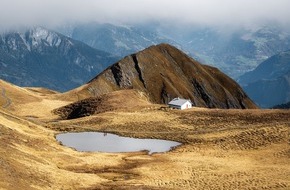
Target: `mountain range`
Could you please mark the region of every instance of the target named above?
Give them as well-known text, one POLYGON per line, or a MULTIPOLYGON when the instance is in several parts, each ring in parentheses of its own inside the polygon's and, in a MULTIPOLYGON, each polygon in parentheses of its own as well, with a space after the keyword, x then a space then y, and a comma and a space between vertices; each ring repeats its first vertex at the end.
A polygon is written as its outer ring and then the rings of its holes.
POLYGON ((93 47, 122 57, 144 49, 149 46, 164 43, 168 43, 182 50, 200 62, 211 65, 220 69, 232 78, 236 79, 245 73, 254 69, 262 62, 274 55, 283 51, 290 49, 290 30, 281 25, 276 23, 268 23, 264 25, 252 27, 223 28, 213 27, 189 26, 180 25, 172 26, 164 26, 160 23, 144 24, 125 26, 119 26, 111 24, 87 23, 89 24, 71 25, 58 30, 68 36, 81 41, 93 47))
POLYGON ((262 63, 254 70, 245 74, 239 78, 239 82, 247 93, 259 106, 264 107, 272 107, 276 105, 286 103, 290 101, 290 51, 285 51, 271 57, 262 63))
POLYGON ((109 53, 99 50, 97 50, 83 43, 53 31, 40 27, 35 27, 30 29, 5 33, 0 36, 0 78, 21 86, 37 86, 44 87, 60 91, 66 91, 79 86, 86 82, 99 73, 108 66, 118 60, 119 58, 109 53))
POLYGON ((200 27, 186 28, 179 32, 176 28, 164 28, 158 24, 153 26, 146 25, 124 26, 119 26, 111 24, 107 24, 89 23, 90 24, 72 25, 66 28, 57 29, 64 34, 40 27, 36 27, 25 30, 7 32, 0 35, 0 78, 21 86, 39 86, 63 92, 77 87, 85 83, 90 80, 109 66, 115 63, 125 56, 142 50, 149 46, 165 42, 177 47, 190 56, 202 63, 208 64, 218 68, 231 77, 236 79, 241 84, 256 103, 263 107, 270 107, 275 105, 284 103, 288 100, 287 89, 289 77, 285 72, 283 76, 278 72, 284 72, 282 67, 276 67, 273 73, 279 73, 270 78, 258 78, 256 81, 259 72, 254 72, 252 79, 245 80, 249 74, 247 74, 239 78, 237 77, 248 71, 252 70, 261 62, 265 60, 269 57, 286 49, 290 49, 290 32, 277 25, 260 27, 247 29, 234 30, 228 33, 222 30, 215 28, 204 28, 200 27), (267 94, 271 94, 271 100, 266 99, 267 94), (279 94, 271 93, 274 91, 279 94), (275 89, 279 87, 281 90, 275 89))
POLYGON ((212 65, 220 69, 232 78, 236 79, 245 73, 254 69, 262 62, 274 55, 290 49, 290 31, 279 24, 274 23, 270 23, 266 25, 257 27, 240 27, 236 29, 226 28, 204 27, 195 27, 179 29, 180 30, 168 29, 163 31, 164 34, 181 44, 182 48, 189 52, 189 54, 195 54, 201 62, 212 65))
POLYGON ((102 24, 94 22, 93 23, 81 24, 73 26, 68 26, 63 28, 59 30, 68 36, 72 38, 83 42, 92 47, 115 55, 121 57, 123 57, 136 52, 144 49, 152 45, 156 45, 162 43, 167 43, 171 44, 180 48, 180 45, 175 41, 165 37, 159 33, 155 28, 140 25, 138 26, 120 26, 107 23, 102 24))

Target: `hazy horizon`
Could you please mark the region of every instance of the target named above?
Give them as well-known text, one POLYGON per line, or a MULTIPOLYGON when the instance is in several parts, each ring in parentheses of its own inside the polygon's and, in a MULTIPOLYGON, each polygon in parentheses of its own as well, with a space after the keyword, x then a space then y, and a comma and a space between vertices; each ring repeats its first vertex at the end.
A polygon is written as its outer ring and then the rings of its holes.
POLYGON ((270 21, 280 23, 286 25, 290 22, 290 1, 288 0, 193 0, 166 1, 164 0, 120 0, 116 1, 110 0, 72 0, 74 1, 64 0, 60 1, 54 0, 46 1, 48 0, 10 0, 8 1, 0 0, 1 4, 0 11, 0 28, 3 30, 11 27, 39 25, 46 26, 57 26, 68 22, 72 23, 79 22, 92 22, 122 24, 134 24, 155 22, 186 25, 202 25, 217 26, 221 25, 230 26, 253 26, 270 21))

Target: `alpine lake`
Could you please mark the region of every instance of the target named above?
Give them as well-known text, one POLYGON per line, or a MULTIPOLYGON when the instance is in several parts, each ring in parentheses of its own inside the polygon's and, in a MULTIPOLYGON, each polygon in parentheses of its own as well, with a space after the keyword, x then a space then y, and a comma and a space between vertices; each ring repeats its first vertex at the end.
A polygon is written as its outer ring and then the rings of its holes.
POLYGON ((174 148, 182 144, 174 141, 163 140, 157 139, 141 139, 128 137, 124 137, 108 133, 96 132, 81 132, 79 133, 67 133, 57 134, 56 138, 62 145, 73 148, 78 151, 87 152, 105 152, 114 153, 129 152, 148 151, 149 154, 156 153, 163 153, 169 151, 174 148))

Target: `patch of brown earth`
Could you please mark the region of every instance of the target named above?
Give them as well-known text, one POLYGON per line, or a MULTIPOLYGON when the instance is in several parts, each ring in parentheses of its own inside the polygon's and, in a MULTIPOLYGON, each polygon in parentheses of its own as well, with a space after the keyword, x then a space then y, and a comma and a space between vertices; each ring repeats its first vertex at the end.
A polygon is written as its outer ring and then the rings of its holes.
POLYGON ((73 119, 92 115, 110 111, 125 110, 129 110, 133 111, 142 109, 151 105, 148 101, 144 93, 140 92, 136 90, 120 90, 97 97, 93 97, 81 100, 76 102, 54 110, 53 113, 57 114, 63 119, 73 119))

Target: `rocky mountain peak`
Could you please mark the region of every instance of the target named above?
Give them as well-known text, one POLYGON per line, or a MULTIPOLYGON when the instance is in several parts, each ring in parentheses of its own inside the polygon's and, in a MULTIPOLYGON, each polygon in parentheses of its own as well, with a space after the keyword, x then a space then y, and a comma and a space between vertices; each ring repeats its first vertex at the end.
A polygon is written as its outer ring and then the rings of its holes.
POLYGON ((126 57, 108 68, 86 85, 82 90, 86 90, 95 96, 122 89, 137 89, 147 94, 151 102, 156 103, 166 103, 171 99, 177 97, 181 97, 189 99, 197 106, 215 108, 256 108, 255 104, 250 100, 237 83, 214 67, 203 65, 193 59, 178 49, 168 44, 159 44, 161 45, 152 46, 144 50, 126 57))

